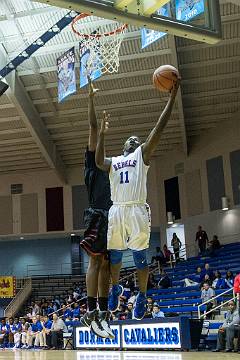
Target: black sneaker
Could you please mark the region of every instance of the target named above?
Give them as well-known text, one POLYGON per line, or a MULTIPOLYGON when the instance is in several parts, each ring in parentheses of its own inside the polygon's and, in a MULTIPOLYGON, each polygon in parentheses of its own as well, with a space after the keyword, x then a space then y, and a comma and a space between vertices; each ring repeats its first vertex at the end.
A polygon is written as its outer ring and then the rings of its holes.
POLYGON ((103 338, 109 338, 109 336, 108 332, 104 330, 102 326, 98 315, 98 311, 96 310, 94 310, 90 312, 86 312, 83 317, 80 318, 80 322, 85 326, 89 327, 93 332, 96 335, 103 338))
POLYGON ((99 314, 100 323, 101 323, 103 329, 109 334, 109 338, 112 339, 116 338, 115 337, 113 332, 111 328, 110 327, 109 321, 110 317, 110 312, 108 311, 100 311, 99 314))

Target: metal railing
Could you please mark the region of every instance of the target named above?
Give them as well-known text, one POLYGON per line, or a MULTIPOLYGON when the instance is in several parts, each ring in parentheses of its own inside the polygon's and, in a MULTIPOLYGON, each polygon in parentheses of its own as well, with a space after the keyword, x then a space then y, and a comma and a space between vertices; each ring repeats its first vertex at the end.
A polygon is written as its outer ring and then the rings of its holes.
POLYGON ((18 281, 21 281, 21 284, 22 288, 20 290, 10 303, 6 308, 4 312, 5 317, 8 317, 15 316, 15 315, 23 304, 27 299, 31 293, 32 291, 32 280, 31 278, 28 278, 24 279, 18 279, 18 281))
POLYGON ((198 318, 201 319, 201 318, 223 306, 227 303, 235 298, 233 290, 233 288, 230 288, 223 292, 208 300, 198 305, 198 318), (201 314, 201 307, 208 304, 208 303, 212 302, 216 302, 216 299, 230 292, 233 292, 233 299, 229 299, 225 302, 217 306, 216 306, 207 312, 205 311, 203 312, 205 313, 201 314))

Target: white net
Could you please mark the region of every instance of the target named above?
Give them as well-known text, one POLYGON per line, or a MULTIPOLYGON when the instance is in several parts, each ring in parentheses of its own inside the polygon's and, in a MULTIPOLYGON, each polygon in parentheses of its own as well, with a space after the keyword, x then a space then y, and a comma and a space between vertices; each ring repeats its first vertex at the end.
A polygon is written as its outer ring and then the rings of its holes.
MULTIPOLYGON (((128 25, 120 25, 116 22, 115 30, 109 31, 109 27, 99 26, 99 28, 93 32, 85 33, 84 34, 79 31, 77 27, 78 23, 76 22, 74 25, 74 31, 80 38, 80 42, 81 48, 89 51, 88 59, 85 65, 85 75, 91 75, 95 71, 100 70, 102 74, 109 73, 113 73, 118 72, 119 64, 119 53, 120 47, 124 37, 128 25)), ((86 28, 83 30, 86 31, 86 28)))

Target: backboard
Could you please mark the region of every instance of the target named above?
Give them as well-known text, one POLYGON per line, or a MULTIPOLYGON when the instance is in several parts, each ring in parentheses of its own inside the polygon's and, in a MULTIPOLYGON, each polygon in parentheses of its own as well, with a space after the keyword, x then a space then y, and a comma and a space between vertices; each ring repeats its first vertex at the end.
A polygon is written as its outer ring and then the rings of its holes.
POLYGON ((144 28, 154 30, 171 34, 212 44, 216 43, 221 40, 221 24, 219 0, 36 0, 51 5, 86 13, 103 18, 119 21, 121 23, 125 23, 134 25, 140 28, 144 28), (168 16, 163 16, 159 10, 165 5, 168 10, 168 16))

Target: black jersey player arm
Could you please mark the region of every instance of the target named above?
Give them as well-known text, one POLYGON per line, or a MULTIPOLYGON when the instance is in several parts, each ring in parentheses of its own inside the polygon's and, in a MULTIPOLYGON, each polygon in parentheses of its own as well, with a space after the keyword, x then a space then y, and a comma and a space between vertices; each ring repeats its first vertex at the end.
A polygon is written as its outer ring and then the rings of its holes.
POLYGON ((149 135, 145 143, 143 144, 142 149, 143 159, 145 164, 148 165, 151 157, 156 148, 160 141, 160 137, 170 117, 179 85, 180 81, 181 80, 178 80, 171 92, 170 95, 169 99, 156 125, 152 130, 149 135))
POLYGON ((105 111, 104 111, 100 129, 99 136, 96 149, 95 159, 97 167, 101 169, 101 170, 108 171, 110 170, 111 162, 113 161, 109 158, 106 158, 105 155, 105 134, 108 130, 109 122, 108 123, 109 118, 109 114, 107 115, 105 111))
POLYGON ((89 92, 88 109, 89 129, 89 134, 88 147, 89 151, 93 151, 92 152, 96 150, 97 140, 97 133, 98 129, 96 116, 94 102, 94 97, 98 89, 95 89, 90 78, 89 79, 89 92))

